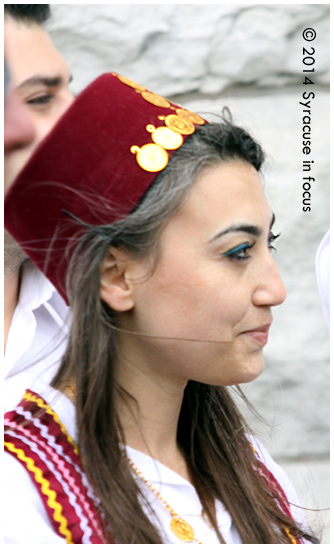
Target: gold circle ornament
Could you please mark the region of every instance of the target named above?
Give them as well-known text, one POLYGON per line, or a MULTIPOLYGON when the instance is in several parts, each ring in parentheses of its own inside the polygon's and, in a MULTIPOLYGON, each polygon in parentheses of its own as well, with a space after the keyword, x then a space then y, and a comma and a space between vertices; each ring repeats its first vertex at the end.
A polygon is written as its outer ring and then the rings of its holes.
POLYGON ((168 108, 170 107, 170 103, 164 98, 154 93, 147 91, 142 92, 142 97, 148 102, 156 106, 158 106, 164 108, 168 108))
POLYGON ((147 144, 141 147, 135 146, 130 147, 131 152, 137 155, 136 158, 138 163, 143 170, 150 172, 157 172, 163 170, 169 162, 169 156, 165 149, 160 146, 156 144, 147 144))
POLYGON ((146 89, 145 87, 127 78, 120 75, 117 75, 120 81, 127 85, 129 85, 128 86, 140 91, 145 91, 146 89))
POLYGON ((177 115, 184 119, 186 119, 197 125, 201 125, 205 124, 205 120, 197 114, 185 109, 180 108, 176 110, 177 115))
POLYGON ((195 539, 194 531, 191 525, 180 517, 173 517, 170 523, 170 527, 175 536, 184 542, 191 542, 195 539))
POLYGON ((146 129, 152 134, 152 140, 158 145, 168 150, 175 150, 181 147, 183 143, 183 139, 182 135, 173 131, 165 126, 156 128, 152 125, 148 125, 146 129))
POLYGON ((189 135, 195 132, 195 127, 191 121, 186 119, 181 118, 177 115, 173 115, 170 115, 166 116, 165 121, 166 126, 173 131, 185 135, 189 135))

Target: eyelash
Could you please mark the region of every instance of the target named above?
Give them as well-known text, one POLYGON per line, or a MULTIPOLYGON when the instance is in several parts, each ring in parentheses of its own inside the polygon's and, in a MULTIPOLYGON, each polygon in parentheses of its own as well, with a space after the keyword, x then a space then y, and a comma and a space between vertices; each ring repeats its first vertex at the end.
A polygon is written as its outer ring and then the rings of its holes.
MULTIPOLYGON (((253 247, 255 244, 244 243, 232 249, 223 255, 231 260, 246 261, 251 257, 247 254, 245 255, 244 253, 253 247)), ((268 240, 268 249, 273 250, 277 250, 272 244, 281 234, 276 234, 270 233, 268 240)))
POLYGON ((53 96, 54 95, 48 94, 44 95, 42 95, 35 98, 33 98, 27 101, 27 104, 32 105, 43 105, 47 104, 52 100, 53 96))
POLYGON ((276 251, 276 249, 272 244, 276 239, 280 237, 280 233, 276 234, 274 234, 271 232, 268 239, 268 248, 276 251))

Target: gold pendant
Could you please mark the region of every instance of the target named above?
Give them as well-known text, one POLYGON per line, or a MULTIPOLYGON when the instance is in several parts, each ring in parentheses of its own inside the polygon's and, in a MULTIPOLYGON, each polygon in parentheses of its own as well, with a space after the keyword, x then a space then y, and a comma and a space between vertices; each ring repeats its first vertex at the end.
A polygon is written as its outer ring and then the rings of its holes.
POLYGON ((148 124, 146 128, 148 132, 152 133, 152 140, 158 145, 168 150, 175 150, 181 147, 183 143, 183 138, 181 134, 173 131, 166 127, 160 127, 156 128, 152 124, 148 124))
POLYGON ((195 132, 195 127, 191 121, 187 119, 179 117, 178 115, 172 115, 174 114, 166 116, 165 121, 166 126, 173 131, 184 135, 189 135, 195 132))
POLYGON ((132 146, 130 150, 132 153, 137 155, 136 158, 138 163, 143 170, 150 172, 157 172, 163 170, 169 162, 169 158, 168 154, 165 149, 160 146, 156 144, 147 144, 141 147, 136 146, 132 146))
POLYGON ((181 518, 179 517, 173 517, 172 521, 171 519, 170 527, 174 535, 178 538, 184 542, 189 542, 193 541, 195 537, 194 535, 194 531, 190 524, 181 518))

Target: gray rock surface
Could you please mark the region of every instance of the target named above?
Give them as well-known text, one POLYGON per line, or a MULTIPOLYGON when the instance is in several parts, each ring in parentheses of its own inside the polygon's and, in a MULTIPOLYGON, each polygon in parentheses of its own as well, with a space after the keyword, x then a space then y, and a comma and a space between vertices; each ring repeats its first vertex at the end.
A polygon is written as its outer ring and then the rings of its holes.
POLYGON ((129 77, 164 95, 172 95, 195 91, 203 93, 219 93, 229 86, 251 84, 260 87, 282 87, 302 81, 302 46, 316 45, 316 65, 318 82, 329 84, 328 47, 329 41, 328 4, 267 4, 234 5, 224 4, 126 4, 122 5, 104 4, 58 4, 53 7, 55 16, 49 26, 56 42, 66 54, 75 75, 74 90, 78 91, 103 71, 113 70, 129 77), (308 44, 301 39, 303 28, 316 27, 317 41, 308 44))
MULTIPOLYGON (((221 4, 127 4, 123 5, 103 4, 53 4, 53 18, 49 24, 49 30, 57 46, 67 59, 74 75, 73 90, 75 94, 102 72, 115 71, 145 85, 150 89, 214 120, 225 104, 229 106, 236 121, 250 130, 262 144, 267 154, 264 178, 267 195, 277 218, 277 230, 282 232, 276 257, 288 294, 285 304, 275 310, 270 341, 266 348, 266 370, 258 380, 242 387, 270 426, 261 426, 246 409, 245 413, 256 433, 274 455, 288 467, 296 467, 301 500, 308 506, 310 493, 319 490, 315 496, 318 508, 328 506, 329 404, 329 340, 327 327, 323 318, 315 274, 314 261, 317 247, 329 226, 329 4, 251 4, 243 5, 221 4), (311 155, 305 156, 302 151, 302 94, 312 91, 316 96, 311 102, 311 155), (313 72, 307 75, 315 81, 313 85, 303 85, 303 46, 311 53, 315 47, 313 72), (311 212, 302 212, 302 178, 308 174, 316 178, 311 183, 311 212), (317 38, 309 43, 303 39, 302 31, 307 28, 315 28, 317 38), (311 172, 303 174, 302 163, 305 159, 314 161, 311 172), (298 464, 306 459, 309 466, 298 464), (309 477, 310 466, 313 476, 309 477)), ((323 541, 328 542, 328 523, 323 541)))

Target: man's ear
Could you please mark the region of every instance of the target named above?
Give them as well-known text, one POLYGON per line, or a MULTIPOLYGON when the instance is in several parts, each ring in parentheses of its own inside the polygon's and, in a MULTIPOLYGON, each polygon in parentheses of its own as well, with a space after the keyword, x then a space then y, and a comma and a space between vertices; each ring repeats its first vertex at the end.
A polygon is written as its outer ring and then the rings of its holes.
POLYGON ((120 250, 111 246, 102 262, 100 269, 100 297, 113 310, 121 312, 130 310, 134 307, 133 283, 129 274, 131 262, 128 256, 120 250))

